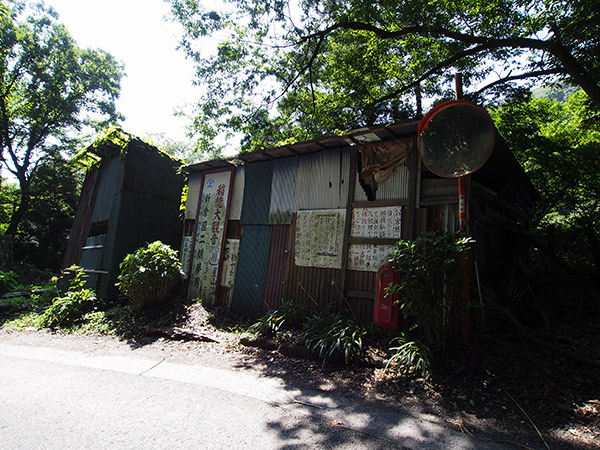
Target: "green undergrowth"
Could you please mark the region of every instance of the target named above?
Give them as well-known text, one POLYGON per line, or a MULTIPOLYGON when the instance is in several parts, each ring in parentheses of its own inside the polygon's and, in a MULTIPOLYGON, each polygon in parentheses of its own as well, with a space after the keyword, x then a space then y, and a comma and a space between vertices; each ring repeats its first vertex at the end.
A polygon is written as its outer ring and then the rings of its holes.
POLYGON ((428 347, 419 341, 409 339, 402 333, 383 330, 372 325, 361 324, 354 318, 352 312, 347 310, 336 311, 312 305, 300 305, 289 302, 283 302, 280 308, 267 312, 248 330, 255 335, 257 339, 265 338, 279 344, 280 348, 290 346, 303 349, 306 356, 322 361, 323 365, 330 363, 343 363, 347 365, 360 365, 372 363, 381 359, 382 350, 387 360, 386 369, 400 376, 416 376, 425 378, 431 374, 433 363, 433 358, 428 347))

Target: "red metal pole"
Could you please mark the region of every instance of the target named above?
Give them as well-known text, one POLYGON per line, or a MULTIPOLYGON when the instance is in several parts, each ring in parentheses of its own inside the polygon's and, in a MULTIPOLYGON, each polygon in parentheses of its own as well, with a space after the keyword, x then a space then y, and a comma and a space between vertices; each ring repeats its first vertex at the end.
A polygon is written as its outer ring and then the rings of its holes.
MULTIPOLYGON (((460 269, 461 273, 461 300, 460 305, 462 309, 460 312, 460 322, 463 339, 463 343, 471 343, 470 316, 470 299, 469 276, 469 270, 468 253, 464 251, 461 255, 460 269)), ((466 176, 460 176, 458 180, 459 210, 459 229, 461 237, 466 237, 468 234, 467 199, 466 176)), ((455 76, 455 84, 456 100, 462 100, 463 96, 463 91, 462 74, 458 72, 455 76)))
MULTIPOLYGON (((461 330, 464 343, 471 343, 470 316, 470 297, 469 274, 469 270, 468 253, 464 251, 461 255, 460 265, 461 277, 461 298, 460 307, 461 305, 460 318, 461 330)), ((458 177, 459 212, 459 228, 461 237, 466 237, 468 230, 467 224, 466 183, 466 176, 458 177)))

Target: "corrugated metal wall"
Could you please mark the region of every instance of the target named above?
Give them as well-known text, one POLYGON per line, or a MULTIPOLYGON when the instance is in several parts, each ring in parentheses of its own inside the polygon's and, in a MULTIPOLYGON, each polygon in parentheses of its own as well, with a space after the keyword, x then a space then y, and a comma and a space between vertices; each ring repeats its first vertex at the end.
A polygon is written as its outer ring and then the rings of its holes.
POLYGON ((273 161, 265 161, 252 164, 246 167, 245 175, 244 198, 242 209, 241 220, 242 225, 265 225, 269 223, 269 215, 271 200, 271 191, 273 168, 273 161))
POLYGON ((365 323, 369 323, 373 321, 374 294, 376 286, 376 272, 356 271, 348 271, 346 281, 347 304, 345 303, 343 307, 350 308, 356 317, 361 321, 365 323))
POLYGON ((338 289, 341 283, 342 273, 340 269, 306 267, 296 266, 294 263, 295 245, 295 221, 293 221, 290 232, 291 236, 289 247, 290 258, 288 258, 287 263, 286 281, 283 292, 283 296, 286 300, 290 300, 302 304, 316 304, 325 305, 336 302, 340 297, 338 289))
POLYGON ((264 291, 264 302, 261 307, 263 312, 268 310, 278 308, 281 303, 284 281, 285 283, 286 264, 288 256, 288 249, 290 234, 290 226, 282 225, 272 227, 270 247, 264 291))
POLYGON ((278 160, 274 162, 271 195, 270 211, 269 216, 269 224, 274 225, 286 225, 291 223, 292 217, 295 210, 295 199, 296 177, 298 162, 298 157, 291 157, 278 160))
POLYGON ((95 203, 91 219, 92 223, 108 221, 110 217, 114 195, 121 191, 123 176, 123 160, 118 156, 112 159, 102 166, 100 170, 100 180, 98 186, 95 203))
POLYGON ((334 149, 304 156, 299 159, 298 163, 295 192, 296 206, 296 211, 309 209, 330 209, 345 208, 347 201, 349 162, 350 152, 339 149, 334 149))
POLYGON ((259 226, 245 225, 243 228, 237 272, 232 304, 232 310, 245 316, 251 318, 255 318, 260 312, 264 301, 263 298, 271 238, 271 226, 259 226))

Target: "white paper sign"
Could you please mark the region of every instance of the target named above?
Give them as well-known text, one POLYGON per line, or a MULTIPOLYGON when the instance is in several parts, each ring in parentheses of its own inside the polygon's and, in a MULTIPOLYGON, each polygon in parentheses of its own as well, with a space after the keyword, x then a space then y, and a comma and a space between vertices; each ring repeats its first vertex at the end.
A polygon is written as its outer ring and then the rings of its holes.
POLYGON ((308 210, 298 212, 296 223, 295 256, 295 262, 296 266, 330 268, 341 268, 345 217, 345 210, 308 210))
POLYGON ((402 226, 401 224, 402 210, 402 206, 394 206, 390 207, 354 208, 352 214, 352 220, 351 237, 380 238, 396 238, 400 239, 402 226))
POLYGON ((393 252, 395 247, 392 245, 382 245, 360 244, 351 244, 349 248, 348 259, 348 270, 369 271, 376 272, 382 264, 388 262, 388 256, 393 252))

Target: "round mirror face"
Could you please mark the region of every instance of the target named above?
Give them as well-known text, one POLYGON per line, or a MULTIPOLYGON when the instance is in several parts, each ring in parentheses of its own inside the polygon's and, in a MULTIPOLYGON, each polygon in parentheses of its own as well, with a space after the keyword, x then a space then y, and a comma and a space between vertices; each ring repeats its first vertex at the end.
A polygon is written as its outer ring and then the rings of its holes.
POLYGON ((440 176, 450 178, 456 178, 467 175, 476 171, 483 166, 491 154, 495 143, 495 127, 490 117, 484 109, 471 103, 462 101, 454 101, 441 104, 424 117, 419 128, 419 152, 423 162, 429 170, 440 176))

